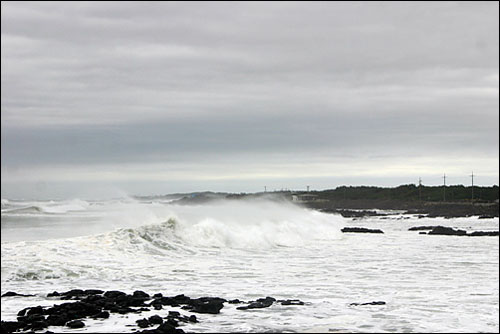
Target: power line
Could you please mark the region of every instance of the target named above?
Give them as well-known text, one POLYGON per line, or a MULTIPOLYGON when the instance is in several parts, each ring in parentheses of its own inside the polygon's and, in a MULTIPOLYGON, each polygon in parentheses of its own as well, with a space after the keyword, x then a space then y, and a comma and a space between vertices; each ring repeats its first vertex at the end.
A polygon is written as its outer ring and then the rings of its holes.
POLYGON ((422 181, 420 177, 419 176, 419 201, 423 200, 422 199, 421 197, 421 193, 422 181))

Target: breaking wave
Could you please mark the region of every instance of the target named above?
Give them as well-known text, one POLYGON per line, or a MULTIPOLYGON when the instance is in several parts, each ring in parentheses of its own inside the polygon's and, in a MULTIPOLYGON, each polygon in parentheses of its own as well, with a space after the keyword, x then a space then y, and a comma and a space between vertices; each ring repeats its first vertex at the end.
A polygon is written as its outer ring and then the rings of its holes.
POLYGON ((39 280, 65 277, 112 278, 122 275, 127 275, 127 267, 137 277, 147 277, 152 274, 151 268, 156 266, 168 268, 167 264, 185 255, 202 256, 214 250, 240 252, 269 251, 277 247, 304 247, 320 240, 340 238, 339 227, 343 218, 339 216, 329 215, 283 203, 254 202, 250 203, 234 201, 200 206, 153 206, 149 209, 156 209, 155 217, 163 217, 163 221, 136 226, 119 228, 106 233, 69 238, 24 242, 2 243, 2 277, 8 280, 39 280))

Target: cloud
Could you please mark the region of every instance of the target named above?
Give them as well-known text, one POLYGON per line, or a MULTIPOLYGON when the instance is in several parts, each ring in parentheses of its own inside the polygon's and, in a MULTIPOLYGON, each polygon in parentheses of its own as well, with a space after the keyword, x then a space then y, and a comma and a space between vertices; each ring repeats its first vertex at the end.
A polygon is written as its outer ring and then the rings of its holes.
MULTIPOLYGON (((457 156, 465 157, 459 168, 470 170, 481 160, 487 165, 498 165, 499 29, 498 3, 376 3, 268 2, 264 3, 92 2, 64 3, 2 2, 2 103, 2 171, 41 169, 51 180, 77 167, 99 170, 96 166, 142 165, 144 180, 156 175, 148 167, 172 162, 191 170, 190 178, 203 179, 206 171, 196 163, 208 157, 261 170, 276 178, 300 157, 302 168, 291 168, 298 177, 306 177, 297 170, 308 169, 308 177, 324 175, 322 167, 308 165, 309 161, 322 160, 325 168, 348 177, 349 165, 365 166, 364 175, 377 174, 370 166, 375 156, 385 156, 387 162, 378 166, 387 170, 392 162, 412 156, 426 157, 430 168, 439 160, 447 171, 456 168, 457 156), (273 156, 279 156, 280 167, 274 167, 273 156)), ((401 173, 416 174, 408 159, 401 173)), ((105 179, 109 174, 98 175, 93 172, 86 178, 105 179)), ((494 167, 485 167, 489 174, 494 167)))

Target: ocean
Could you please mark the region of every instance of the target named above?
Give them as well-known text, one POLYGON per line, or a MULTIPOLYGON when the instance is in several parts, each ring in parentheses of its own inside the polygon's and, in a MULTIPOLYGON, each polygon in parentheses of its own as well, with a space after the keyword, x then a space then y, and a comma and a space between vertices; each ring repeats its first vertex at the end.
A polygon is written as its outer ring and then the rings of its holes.
MULTIPOLYGON (((121 198, 109 200, 30 201, 2 199, 1 224, 1 292, 14 291, 35 297, 2 297, 1 302, 1 320, 15 321, 18 310, 35 305, 50 306, 64 301, 46 297, 49 292, 82 289, 119 290, 130 293, 137 290, 170 296, 184 294, 193 298, 207 296, 249 301, 269 296, 279 299, 299 299, 306 304, 287 306, 275 302, 271 307, 251 310, 236 310, 237 305, 226 303, 219 314, 197 314, 199 323, 186 323, 180 328, 189 332, 499 332, 499 238, 427 235, 408 230, 411 226, 440 225, 472 231, 499 230, 499 219, 459 218, 452 219, 419 217, 398 211, 386 211, 389 215, 355 219, 311 210, 284 201, 244 200, 215 201, 201 205, 177 205, 169 200, 121 198), (385 234, 341 233, 345 225, 381 229, 385 234), (384 300, 385 305, 350 305, 384 300)), ((163 316, 171 309, 189 315, 189 311, 167 306, 163 310, 124 315, 116 314, 105 320, 84 319, 86 326, 77 332, 133 332, 136 320, 156 314, 163 316)), ((76 332, 66 327, 48 327, 54 332, 76 332)))

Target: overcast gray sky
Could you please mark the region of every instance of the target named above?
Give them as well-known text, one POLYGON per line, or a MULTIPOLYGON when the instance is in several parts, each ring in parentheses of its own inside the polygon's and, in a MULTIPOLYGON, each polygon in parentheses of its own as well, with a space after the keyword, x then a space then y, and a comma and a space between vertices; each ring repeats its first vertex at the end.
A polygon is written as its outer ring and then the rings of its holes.
POLYGON ((350 3, 346 2, 213 2, 1 2, 1 149, 2 197, 27 197, 96 196, 100 193, 158 194, 182 191, 206 190, 248 192, 278 189, 333 188, 342 184, 391 186, 406 183, 442 184, 442 173, 447 173, 447 184, 469 184, 472 169, 479 185, 499 184, 499 2, 350 3))

